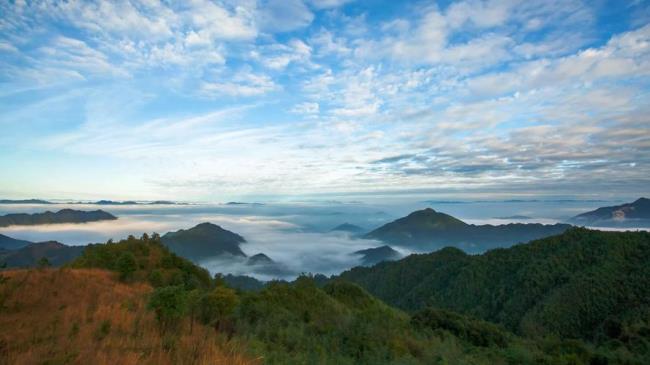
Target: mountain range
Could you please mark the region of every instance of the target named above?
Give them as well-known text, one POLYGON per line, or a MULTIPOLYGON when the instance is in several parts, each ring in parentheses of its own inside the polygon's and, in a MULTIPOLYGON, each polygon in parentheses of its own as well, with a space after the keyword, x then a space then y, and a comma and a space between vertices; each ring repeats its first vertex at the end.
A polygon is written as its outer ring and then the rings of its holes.
POLYGON ((602 207, 595 210, 580 214, 570 219, 569 222, 577 225, 601 227, 650 227, 650 199, 642 197, 631 203, 627 203, 616 206, 602 207))
POLYGON ((63 209, 56 212, 47 211, 43 213, 32 213, 34 214, 20 213, 8 214, 0 217, 0 227, 12 226, 13 225, 36 225, 49 224, 72 223, 83 223, 108 220, 115 220, 118 218, 113 215, 102 210, 88 211, 83 211, 68 209, 63 209))
POLYGON ((386 224, 370 232, 363 237, 369 239, 376 239, 387 243, 422 251, 432 251, 448 246, 457 247, 468 253, 479 253, 495 247, 506 247, 514 244, 561 233, 570 228, 569 224, 559 224, 547 225, 531 223, 514 223, 502 225, 478 225, 468 224, 452 216, 428 208, 411 213, 407 216, 386 224))

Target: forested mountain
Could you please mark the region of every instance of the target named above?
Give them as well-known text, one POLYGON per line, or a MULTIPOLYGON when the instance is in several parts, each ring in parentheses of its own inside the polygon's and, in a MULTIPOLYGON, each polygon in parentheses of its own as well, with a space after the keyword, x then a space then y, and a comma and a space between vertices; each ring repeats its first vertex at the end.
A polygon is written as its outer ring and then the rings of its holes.
POLYGON ((45 241, 47 242, 31 243, 18 249, 0 253, 0 264, 4 263, 8 268, 23 267, 35 267, 40 265, 53 266, 61 266, 71 261, 80 256, 86 246, 68 246, 55 241, 45 241))
POLYGON ((25 214, 27 213, 8 214, 0 217, 0 227, 4 227, 14 225, 37 225, 48 224, 71 223, 83 223, 107 220, 115 220, 118 218, 113 215, 102 210, 90 211, 83 211, 68 209, 63 209, 56 212, 47 211, 43 213, 25 214))
POLYGON ((503 225, 476 225, 468 224, 452 216, 427 208, 412 213, 407 216, 386 224, 366 234, 364 238, 380 240, 398 246, 406 247, 422 251, 430 251, 449 246, 458 247, 469 253, 480 253, 492 248, 510 246, 514 244, 561 233, 572 226, 565 224, 556 224, 552 225, 515 223, 503 225))
POLYGON ((633 202, 616 206, 602 207, 592 211, 581 214, 571 218, 570 222, 574 224, 581 225, 608 227, 650 227, 650 199, 642 197, 633 202))
POLYGON ((385 262, 370 268, 355 268, 340 275, 340 279, 348 280, 358 284, 388 303, 409 311, 414 311, 430 306, 449 309, 501 324, 513 331, 528 337, 555 336, 562 338, 580 338, 593 341, 620 340, 631 346, 636 346, 629 341, 649 341, 650 331, 650 232, 604 232, 575 227, 562 234, 503 249, 496 249, 477 256, 468 255, 456 248, 446 248, 430 254, 413 255, 396 262, 385 262))
MULTIPOLYGON (((222 277, 211 278, 206 271, 172 253, 154 236, 144 235, 141 239, 131 238, 119 242, 88 246, 79 258, 62 270, 45 270, 0 272, 0 305, 3 309, 0 324, 1 361, 9 363, 38 361, 42 362, 101 363, 107 357, 114 361, 131 359, 135 362, 243 364, 549 364, 643 364, 647 359, 647 347, 640 347, 634 352, 592 346, 579 341, 567 341, 557 338, 523 339, 497 325, 446 310, 426 308, 411 315, 388 306, 355 284, 333 279, 321 287, 313 277, 301 276, 294 283, 272 282, 254 292, 238 292, 227 287, 222 277), (114 271, 114 275, 97 269, 114 271)), ((628 341, 630 333, 624 328, 619 341, 628 341)), ((638 331, 645 331, 648 327, 638 327, 638 331)), ((452 254, 464 254, 453 249, 452 254)), ((382 263, 378 267, 397 263, 382 263)))
POLYGON ((196 262, 204 259, 226 254, 244 257, 246 256, 238 245, 247 241, 243 237, 212 223, 202 223, 194 227, 186 230, 181 230, 174 232, 170 232, 161 237, 161 242, 168 247, 172 252, 196 262))
POLYGON ((18 249, 32 243, 32 242, 24 240, 15 239, 11 237, 0 234, 0 247, 1 249, 12 250, 18 249))
POLYGON ((398 252, 396 251, 389 246, 386 245, 378 247, 361 250, 354 252, 354 254, 360 256, 362 264, 366 266, 373 265, 385 261, 392 261, 397 260, 403 256, 398 252))

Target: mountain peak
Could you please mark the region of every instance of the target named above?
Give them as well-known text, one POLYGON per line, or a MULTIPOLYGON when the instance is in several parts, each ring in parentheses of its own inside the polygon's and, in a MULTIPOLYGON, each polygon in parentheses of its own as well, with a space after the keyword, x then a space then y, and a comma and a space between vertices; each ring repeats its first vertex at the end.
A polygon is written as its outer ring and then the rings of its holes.
POLYGON ((364 229, 356 225, 352 224, 346 222, 337 226, 330 230, 333 231, 340 231, 352 233, 359 233, 364 231, 364 229))
POLYGON ((435 227, 440 228, 463 227, 468 225, 466 223, 450 215, 440 212, 438 212, 431 208, 426 208, 421 210, 415 211, 402 219, 406 222, 409 222, 417 224, 423 224, 431 228, 435 227))
POLYGON ((226 253, 236 256, 246 256, 240 249, 239 244, 247 241, 243 237, 233 232, 227 230, 213 223, 204 222, 186 230, 181 229, 175 232, 169 232, 162 237, 162 243, 166 245, 170 250, 179 255, 194 261, 198 261, 203 259, 220 255, 226 253))

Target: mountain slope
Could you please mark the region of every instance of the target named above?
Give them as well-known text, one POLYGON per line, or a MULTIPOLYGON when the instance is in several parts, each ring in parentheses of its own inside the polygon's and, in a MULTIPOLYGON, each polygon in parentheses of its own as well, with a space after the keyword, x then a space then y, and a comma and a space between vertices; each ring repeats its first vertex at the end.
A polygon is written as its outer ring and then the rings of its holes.
POLYGON ((28 245, 32 242, 24 240, 15 239, 11 237, 0 234, 0 248, 8 250, 15 250, 28 245))
POLYGON ((642 197, 633 202, 616 206, 602 207, 595 210, 578 215, 570 219, 571 224, 608 227, 650 227, 650 199, 642 197))
POLYGON ((221 255, 225 253, 237 256, 246 256, 240 248, 240 244, 247 241, 241 236, 212 223, 202 223, 194 227, 186 230, 181 229, 175 232, 170 232, 161 237, 161 242, 173 252, 196 262, 204 259, 221 255))
POLYGON ((83 223, 107 220, 115 220, 118 218, 102 210, 90 211, 83 211, 68 209, 63 209, 56 212, 47 211, 43 213, 25 214, 27 213, 8 214, 0 217, 0 227, 15 225, 35 225, 48 224, 71 223, 83 223))
POLYGON ((0 263, 4 262, 9 267, 34 267, 38 265, 39 260, 46 258, 50 266, 61 266, 73 260, 81 255, 86 246, 68 246, 55 241, 46 241, 48 242, 33 243, 16 250, 8 251, 4 254, 0 254, 0 263))
POLYGON ((650 263, 650 232, 603 232, 574 228, 562 234, 505 249, 496 249, 477 256, 470 256, 455 248, 447 248, 430 254, 410 256, 397 262, 386 262, 370 268, 355 268, 340 275, 340 278, 357 283, 385 301, 404 309, 415 310, 431 305, 465 313, 505 325, 509 329, 528 336, 555 335, 562 337, 593 339, 604 336, 603 329, 610 320, 628 331, 628 336, 634 337, 639 328, 650 328, 650 263))
POLYGON ((116 281, 113 273, 95 269, 19 270, 0 273, 5 279, 0 281, 0 306, 3 310, 0 319, 0 364, 216 364, 225 365, 260 364, 245 357, 230 345, 225 343, 211 327, 194 323, 191 331, 189 320, 183 321, 172 341, 161 333, 153 312, 147 310, 147 300, 153 288, 140 282, 127 284, 116 281))
POLYGON ((374 230, 364 236, 364 238, 380 240, 395 245, 426 251, 430 251, 448 246, 458 247, 470 253, 479 253, 495 247, 506 247, 516 243, 523 242, 564 232, 571 225, 563 224, 550 225, 517 223, 502 225, 471 225, 449 215, 428 208, 411 213, 405 217, 396 220, 374 230))

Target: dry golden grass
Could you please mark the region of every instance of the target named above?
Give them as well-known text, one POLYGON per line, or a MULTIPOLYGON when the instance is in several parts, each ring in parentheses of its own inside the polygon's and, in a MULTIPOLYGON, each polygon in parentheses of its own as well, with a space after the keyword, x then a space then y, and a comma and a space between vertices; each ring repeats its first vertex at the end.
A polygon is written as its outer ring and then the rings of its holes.
POLYGON ((211 328, 195 324, 191 335, 189 321, 183 322, 177 332, 162 337, 153 313, 146 308, 147 296, 152 290, 150 286, 142 283, 125 284, 116 281, 112 273, 100 270, 72 269, 46 269, 5 271, 0 274, 9 280, 0 285, 0 364, 216 364, 254 364, 258 362, 246 358, 235 344, 227 341, 211 328))

